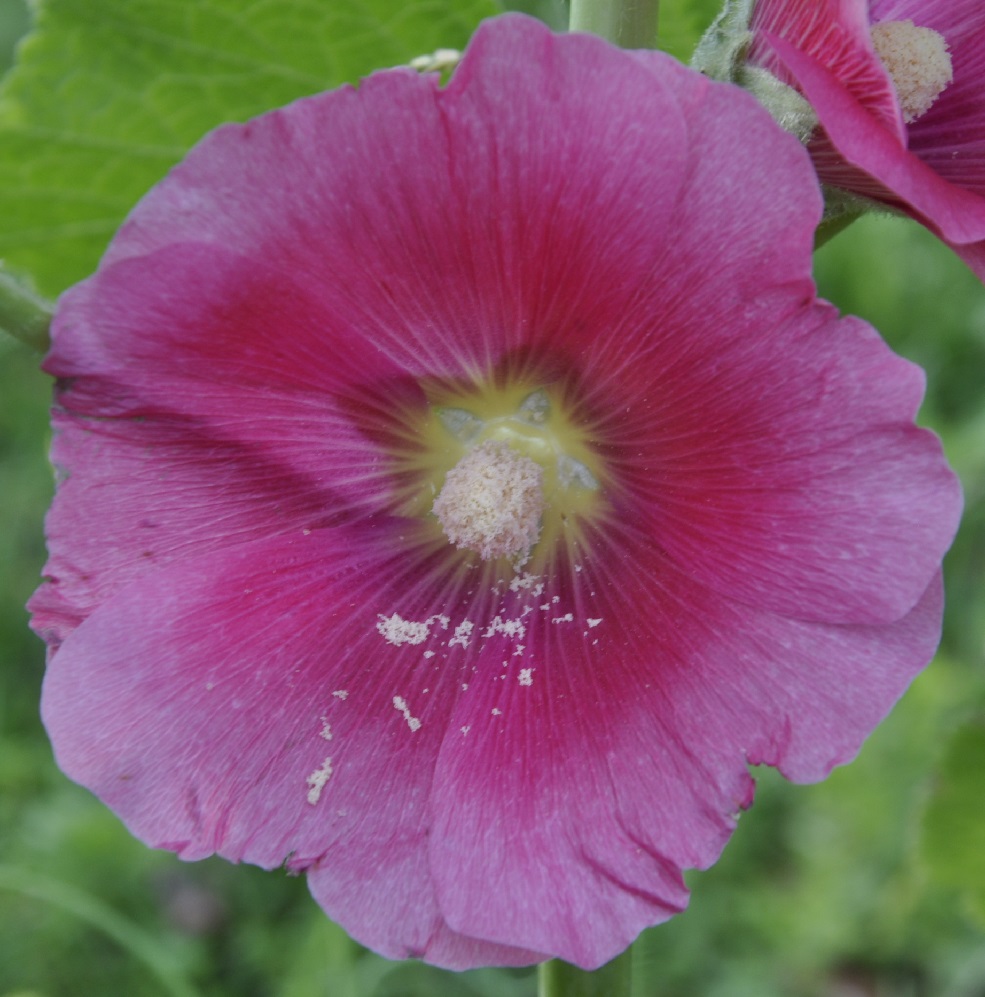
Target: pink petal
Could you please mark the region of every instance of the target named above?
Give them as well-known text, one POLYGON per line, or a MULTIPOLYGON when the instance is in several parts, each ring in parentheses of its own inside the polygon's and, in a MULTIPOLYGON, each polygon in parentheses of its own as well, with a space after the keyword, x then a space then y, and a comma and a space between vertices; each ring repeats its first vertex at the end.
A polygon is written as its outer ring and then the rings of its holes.
POLYGON ((107 253, 107 264, 175 243, 203 240, 287 273, 336 313, 335 328, 372 342, 374 351, 416 376, 466 372, 508 349, 563 337, 572 322, 585 323, 601 303, 622 303, 645 249, 674 207, 673 192, 682 180, 689 148, 685 122, 665 81, 588 35, 569 37, 559 58, 556 38, 521 17, 506 17, 474 37, 468 58, 440 93, 433 78, 402 69, 376 74, 360 84, 303 100, 244 125, 227 125, 208 136, 138 207, 107 253), (591 90, 591 101, 569 96, 591 90), (288 163, 292 182, 282 180, 288 163))
POLYGON ((813 215, 795 196, 777 197, 783 183, 799 184, 805 163, 796 142, 742 115, 734 90, 688 87, 690 134, 709 151, 691 163, 678 211, 669 224, 674 253, 662 260, 660 274, 674 294, 643 284, 632 311, 609 320, 623 336, 568 337, 592 374, 590 391, 620 404, 596 415, 627 491, 620 497, 619 516, 652 524, 653 536, 682 569, 720 593, 765 609, 811 619, 857 623, 889 622, 907 613, 919 598, 955 531, 961 508, 960 485, 942 461, 938 441, 912 424, 924 391, 921 371, 890 352, 871 328, 855 320, 838 321, 829 306, 807 303, 814 290, 801 276, 809 271, 813 215), (784 173, 767 184, 751 184, 726 211, 716 177, 741 162, 751 175, 769 175, 782 164, 784 173), (768 292, 752 293, 747 281, 766 272, 776 281, 768 292), (717 241, 716 274, 711 280, 698 262, 717 241))
MULTIPOLYGON (((137 837, 191 859, 214 854, 267 867, 312 868, 312 890, 331 915, 362 942, 393 958, 424 957, 459 968, 486 962, 525 964, 544 958, 517 939, 507 947, 459 937, 449 930, 435 903, 427 857, 432 773, 462 676, 461 652, 449 667, 437 668, 416 644, 389 645, 376 626, 396 606, 429 600, 428 573, 418 558, 391 556, 401 550, 394 525, 378 524, 368 532, 313 531, 250 543, 183 561, 143 578, 110 599, 73 633, 54 657, 44 682, 43 713, 61 768, 114 808, 137 837), (416 730, 394 704, 396 695, 414 708, 416 730), (327 766, 330 774, 314 794, 310 777, 327 766)), ((435 635, 451 636, 434 622, 435 635)))
POLYGON ((745 763, 778 765, 791 779, 816 780, 855 754, 862 741, 933 653, 939 636, 941 597, 939 577, 909 616, 887 627, 833 627, 788 620, 728 602, 694 586, 639 537, 611 539, 594 549, 575 586, 544 604, 504 601, 504 611, 525 623, 523 639, 484 643, 474 661, 474 674, 452 714, 434 778, 435 824, 430 841, 439 904, 454 929, 502 942, 521 936, 527 943, 591 970, 627 944, 643 926, 665 920, 687 901, 678 870, 713 863, 753 794, 745 763))
POLYGON ((905 208, 946 241, 960 245, 985 239, 985 200, 974 193, 949 183, 913 153, 907 151, 891 133, 874 125, 872 117, 824 65, 778 36, 769 35, 767 39, 816 111, 831 142, 848 163, 872 177, 884 190, 881 199, 905 208))
POLYGON ((890 353, 869 327, 819 308, 781 326, 733 319, 730 335, 678 362, 672 347, 660 353, 671 374, 657 404, 633 404, 648 389, 640 363, 640 379, 627 379, 623 392, 629 413, 620 438, 619 465, 626 488, 620 517, 646 524, 654 539, 680 569, 722 595, 796 618, 851 623, 891 622, 916 604, 956 529, 962 506, 960 484, 944 463, 938 439, 911 424, 924 385, 921 371, 890 353), (727 382, 716 376, 716 361, 744 374, 727 382))
POLYGON ((190 244, 158 250, 149 257, 122 260, 64 296, 55 325, 55 350, 45 367, 59 379, 52 460, 65 476, 46 524, 52 553, 44 572, 50 581, 32 600, 36 627, 57 641, 116 589, 173 560, 285 531, 356 517, 385 505, 391 492, 386 449, 393 422, 379 419, 378 410, 403 397, 407 410, 424 403, 420 390, 378 357, 373 383, 354 384, 356 373, 365 382, 365 351, 357 354, 341 333, 332 351, 324 348, 335 314, 303 285, 256 258, 241 259, 218 247, 190 244))
POLYGON ((357 939, 391 957, 419 956, 458 968, 486 961, 525 963, 548 951, 590 968, 610 958, 645 926, 668 917, 686 902, 679 869, 712 863, 752 795, 745 761, 777 763, 792 778, 816 778, 849 757, 933 651, 940 623, 939 583, 911 616, 890 628, 832 628, 780 620, 720 601, 659 564, 659 552, 622 537, 598 538, 588 559, 541 593, 520 586, 493 599, 448 586, 445 566, 402 551, 395 522, 364 531, 315 531, 218 552, 155 572, 105 603, 63 644, 47 675, 42 709, 61 767, 99 795, 148 843, 197 859, 213 852, 262 865, 309 869, 315 896, 357 939), (376 626, 399 609, 411 620, 430 620, 423 640, 385 639, 376 626), (328 761, 330 773, 312 800, 310 780, 328 761), (134 653, 133 633, 154 635, 134 653))
POLYGON ((361 507, 380 492, 380 447, 388 426, 351 427, 351 412, 403 392, 408 409, 420 404, 420 393, 399 375, 464 374, 537 335, 545 346, 585 323, 621 335, 609 316, 621 313, 635 270, 653 265, 646 245, 674 205, 670 193, 685 172, 686 136, 675 101, 651 73, 591 38, 569 38, 573 58, 545 58, 556 39, 521 18, 498 22, 438 105, 433 80, 400 70, 293 105, 247 125, 225 127, 212 134, 144 200, 111 246, 99 274, 64 297, 54 326, 55 350, 45 367, 65 385, 58 393, 60 438, 53 456, 67 478, 48 521, 53 553, 45 574, 54 582, 32 600, 38 628, 58 641, 111 591, 172 558, 256 537, 273 515, 285 529, 320 522, 361 507), (593 78, 593 101, 558 101, 546 121, 531 93, 574 90, 593 78), (605 146, 624 150, 603 169, 585 169, 605 146), (476 210, 482 191, 495 191, 501 210, 476 210), (653 106, 646 129, 637 127, 632 107, 653 106), (505 166, 514 150, 523 150, 524 168, 510 172, 505 166), (284 184, 285 162, 295 179, 284 184))

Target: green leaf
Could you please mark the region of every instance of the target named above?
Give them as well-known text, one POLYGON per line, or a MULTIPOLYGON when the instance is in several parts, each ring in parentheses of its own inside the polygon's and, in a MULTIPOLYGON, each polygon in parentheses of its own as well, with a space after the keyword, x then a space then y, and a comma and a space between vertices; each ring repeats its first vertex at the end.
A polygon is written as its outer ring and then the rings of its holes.
POLYGON ((497 12, 494 0, 412 0, 407 5, 389 0, 99 0, 43 0, 38 9, 35 32, 22 43, 19 62, 0 89, 0 256, 12 267, 29 271, 41 292, 52 296, 93 270, 111 236, 132 206, 204 133, 224 121, 243 120, 302 96, 360 79, 376 68, 399 64, 440 47, 462 48, 478 21, 497 12))
POLYGON ((958 891, 968 900, 974 913, 985 923, 985 786, 982 781, 985 770, 985 719, 979 718, 958 728, 947 746, 924 818, 921 851, 924 862, 933 880, 937 885, 958 891))

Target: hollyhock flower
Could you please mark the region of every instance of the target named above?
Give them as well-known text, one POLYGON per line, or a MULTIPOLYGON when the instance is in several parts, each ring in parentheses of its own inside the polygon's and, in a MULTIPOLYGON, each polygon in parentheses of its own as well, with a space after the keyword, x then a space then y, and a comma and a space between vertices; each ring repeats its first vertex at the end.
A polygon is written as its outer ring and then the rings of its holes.
POLYGON ((766 68, 807 97, 822 126, 810 145, 821 182, 875 200, 913 216, 950 244, 981 277, 985 277, 985 6, 975 0, 756 0, 750 23, 753 38, 747 55, 751 63, 766 68))
POLYGON ((940 559, 954 532, 960 495, 934 436, 913 426, 923 379, 867 326, 816 301, 808 272, 820 199, 807 154, 742 90, 707 80, 658 53, 628 54, 588 35, 555 36, 535 21, 510 15, 481 27, 449 85, 401 68, 212 133, 133 211, 95 275, 61 299, 47 369, 58 378, 53 455, 62 477, 48 523, 51 557, 32 611, 52 651, 42 708, 60 766, 114 809, 139 838, 192 860, 210 855, 306 872, 315 899, 359 940, 390 957, 416 956, 447 967, 529 963, 552 955, 593 968, 687 903, 681 870, 713 863, 753 794, 748 764, 773 764, 794 780, 815 780, 850 758, 936 648, 941 614, 940 559))

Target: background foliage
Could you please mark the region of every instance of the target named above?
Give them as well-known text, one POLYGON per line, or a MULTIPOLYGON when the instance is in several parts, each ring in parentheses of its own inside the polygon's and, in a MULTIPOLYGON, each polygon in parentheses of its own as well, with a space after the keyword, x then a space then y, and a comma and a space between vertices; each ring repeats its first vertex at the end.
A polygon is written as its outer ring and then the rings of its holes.
MULTIPOLYGON (((635 955, 655 982, 636 997, 981 997, 985 992, 985 611, 985 289, 949 252, 916 225, 889 218, 861 221, 817 254, 822 295, 873 322, 895 348, 929 372, 923 421, 937 430, 965 485, 968 511, 947 565, 948 611, 942 651, 853 763, 816 787, 795 787, 763 770, 757 800, 715 869, 689 877, 695 892, 690 912, 646 934, 635 955)), ((530 997, 536 988, 531 971, 491 970, 455 975, 414 964, 391 964, 365 952, 322 916, 300 880, 213 860, 189 865, 133 841, 110 813, 56 770, 36 712, 44 657, 22 610, 43 562, 42 516, 52 488, 45 456, 49 384, 26 349, 7 345, 0 354, 0 710, 0 997, 99 997, 206 994, 218 997, 387 997, 443 994, 530 997)), ((493 0, 331 0, 99 0, 47 0, 38 13, 38 32, 21 48, 22 67, 0 88, 0 254, 52 295, 93 269, 106 241, 137 198, 207 128, 446 45, 460 46, 493 0)), ((663 0, 661 27, 663 45, 683 57, 713 14, 713 3, 663 0)), ((22 0, 0 0, 0 72, 30 21, 22 0)), ((565 12, 555 0, 512 3, 562 26, 565 12)))

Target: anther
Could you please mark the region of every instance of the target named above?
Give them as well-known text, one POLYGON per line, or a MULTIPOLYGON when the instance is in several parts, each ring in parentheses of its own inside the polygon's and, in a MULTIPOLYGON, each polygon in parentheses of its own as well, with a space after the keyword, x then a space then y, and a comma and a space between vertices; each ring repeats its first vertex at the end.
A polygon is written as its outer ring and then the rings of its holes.
POLYGON ((519 453, 504 441, 489 440, 475 447, 448 472, 445 482, 434 503, 433 511, 449 541, 457 547, 475 551, 484 559, 507 557, 513 559, 516 568, 524 564, 540 534, 542 516, 546 506, 543 490, 543 470, 535 461, 519 453))
POLYGON ((881 22, 872 27, 871 36, 875 52, 892 79, 905 122, 909 124, 925 114, 953 79, 953 70, 946 40, 937 32, 929 28, 916 26, 911 20, 881 22))

